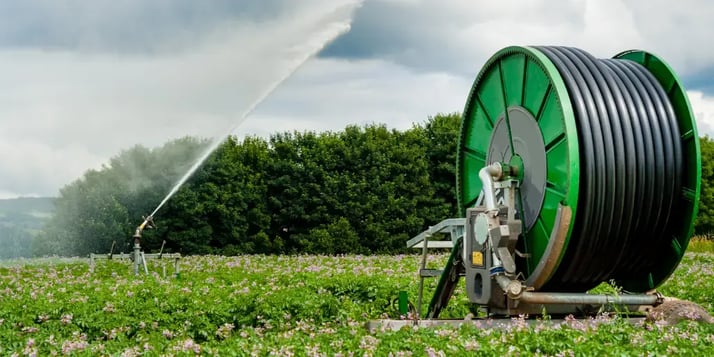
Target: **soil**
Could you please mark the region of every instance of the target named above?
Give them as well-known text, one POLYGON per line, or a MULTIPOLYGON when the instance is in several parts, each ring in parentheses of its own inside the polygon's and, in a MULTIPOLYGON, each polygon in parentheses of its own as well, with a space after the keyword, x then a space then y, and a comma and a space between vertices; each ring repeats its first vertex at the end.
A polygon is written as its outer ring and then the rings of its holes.
POLYGON ((704 308, 697 304, 689 301, 676 299, 677 298, 665 298, 664 302, 650 310, 647 316, 646 320, 650 322, 658 322, 667 325, 675 325, 681 321, 689 320, 713 324, 714 323, 714 319, 704 308))

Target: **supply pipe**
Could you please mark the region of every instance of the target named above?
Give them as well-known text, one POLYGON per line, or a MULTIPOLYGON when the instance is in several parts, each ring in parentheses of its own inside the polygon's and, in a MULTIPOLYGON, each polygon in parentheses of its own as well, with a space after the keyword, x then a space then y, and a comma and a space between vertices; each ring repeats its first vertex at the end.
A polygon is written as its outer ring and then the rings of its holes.
POLYGON ((495 278, 500 287, 504 290, 510 299, 519 301, 530 304, 541 304, 545 305, 549 304, 560 305, 568 304, 589 305, 606 305, 611 304, 639 306, 649 305, 654 306, 661 304, 664 298, 658 294, 632 294, 616 295, 594 294, 572 293, 534 292, 526 291, 520 281, 510 279, 502 274, 495 277, 495 278))
POLYGON ((484 195, 484 202, 488 212, 497 212, 498 210, 496 203, 494 188, 494 179, 497 180, 501 178, 503 174, 502 163, 496 162, 484 167, 479 172, 479 177, 483 184, 482 191, 484 195))

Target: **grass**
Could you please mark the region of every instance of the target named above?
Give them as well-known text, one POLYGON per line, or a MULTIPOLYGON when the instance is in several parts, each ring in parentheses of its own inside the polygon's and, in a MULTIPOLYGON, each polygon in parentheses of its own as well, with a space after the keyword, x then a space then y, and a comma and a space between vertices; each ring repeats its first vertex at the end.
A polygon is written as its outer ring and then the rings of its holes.
POLYGON ((688 252, 697 253, 714 253, 714 239, 710 236, 696 236, 691 238, 687 250, 688 252))

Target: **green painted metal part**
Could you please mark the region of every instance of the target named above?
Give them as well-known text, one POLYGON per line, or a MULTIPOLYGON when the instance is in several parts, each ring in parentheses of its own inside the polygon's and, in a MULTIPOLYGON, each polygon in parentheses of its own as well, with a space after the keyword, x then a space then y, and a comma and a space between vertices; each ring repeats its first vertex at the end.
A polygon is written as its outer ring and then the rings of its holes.
POLYGON ((453 292, 455 282, 451 278, 455 275, 451 272, 455 267, 454 261, 460 258, 462 249, 461 238, 458 243, 454 245, 435 289, 435 292, 428 306, 426 317, 431 318, 434 316, 438 316, 443 304, 447 304, 453 292))
POLYGON ((408 314, 409 304, 408 299, 408 295, 406 291, 399 291, 398 296, 398 309, 400 314, 405 316, 408 314))
MULTIPOLYGON (((495 54, 484 66, 475 81, 464 110, 457 152, 457 196, 462 216, 466 209, 475 205, 483 187, 478 177, 478 171, 487 164, 486 159, 491 135, 496 119, 503 115, 505 107, 519 107, 529 112, 538 123, 546 149, 547 173, 542 208, 534 226, 525 233, 519 250, 530 255, 528 259, 518 261, 519 270, 528 277, 535 269, 540 260, 548 258, 548 244, 554 225, 559 204, 572 207, 571 223, 575 220, 577 203, 580 171, 578 149, 578 139, 575 119, 567 89, 556 68, 539 50, 526 47, 508 47, 495 54)), ((544 271, 540 273, 550 275, 553 271, 544 271)))
MULTIPOLYGON (((554 64, 538 49, 527 47, 507 47, 494 54, 482 68, 473 85, 464 109, 457 151, 457 195, 459 208, 463 217, 467 208, 478 205, 482 187, 478 174, 479 170, 492 162, 487 162, 490 142, 497 121, 504 116, 511 135, 507 112, 513 108, 524 109, 535 119, 541 132, 546 153, 546 182, 543 195, 543 203, 534 225, 523 232, 517 249, 530 257, 517 259, 518 270, 527 278, 540 274, 545 282, 559 266, 555 263, 550 270, 535 270, 541 260, 561 260, 567 249, 560 250, 559 256, 551 256, 549 241, 554 229, 559 205, 567 206, 571 213, 565 226, 568 230, 564 245, 567 247, 577 215, 580 175, 580 161, 577 126, 568 90, 554 64)), ((664 282, 681 260, 693 230, 693 223, 697 213, 700 191, 701 171, 700 152, 695 120, 684 89, 671 68, 658 57, 643 51, 626 51, 614 58, 631 60, 642 65, 653 74, 665 90, 676 112, 685 157, 683 187, 681 198, 681 222, 676 223, 676 235, 672 237, 671 250, 661 253, 660 262, 652 271, 635 278, 618 282, 628 291, 648 291, 664 282)), ((525 168, 520 174, 528 176, 528 162, 516 163, 525 168)), ((513 139, 509 138, 514 155, 520 155, 514 148, 513 139)))
POLYGON ((694 229, 694 222, 697 215, 701 188, 701 155, 695 117, 692 110, 685 90, 676 74, 668 64, 658 57, 648 52, 637 50, 631 50, 620 53, 612 58, 631 60, 645 67, 656 78, 663 88, 674 108, 681 136, 681 141, 684 153, 683 172, 684 170, 683 187, 680 198, 681 211, 678 216, 679 221, 675 223, 675 231, 669 251, 662 252, 659 263, 652 272, 646 273, 637 278, 617 282, 626 290, 633 291, 646 291, 655 288, 667 279, 673 272, 683 257, 694 229))

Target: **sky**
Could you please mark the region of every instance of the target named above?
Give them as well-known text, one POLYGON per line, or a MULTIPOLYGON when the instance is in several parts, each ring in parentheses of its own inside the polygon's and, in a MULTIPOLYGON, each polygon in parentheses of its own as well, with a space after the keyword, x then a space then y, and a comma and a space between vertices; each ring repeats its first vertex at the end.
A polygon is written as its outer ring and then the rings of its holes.
POLYGON ((0 198, 27 196, 57 196, 58 190, 90 169, 98 169, 120 151, 138 144, 152 148, 172 139, 188 135, 207 137, 220 136, 240 121, 243 112, 277 87, 232 134, 265 136, 280 131, 339 130, 350 124, 384 123, 391 128, 406 129, 436 114, 461 111, 474 79, 484 62, 499 49, 511 45, 565 45, 583 48, 598 57, 608 57, 627 49, 644 49, 662 57, 676 70, 688 91, 700 134, 714 135, 714 46, 709 46, 714 2, 703 0, 667 1, 659 0, 492 1, 460 0, 261 0, 153 0, 93 0, 0 0, 0 198), (302 63, 314 51, 317 55, 302 63))

